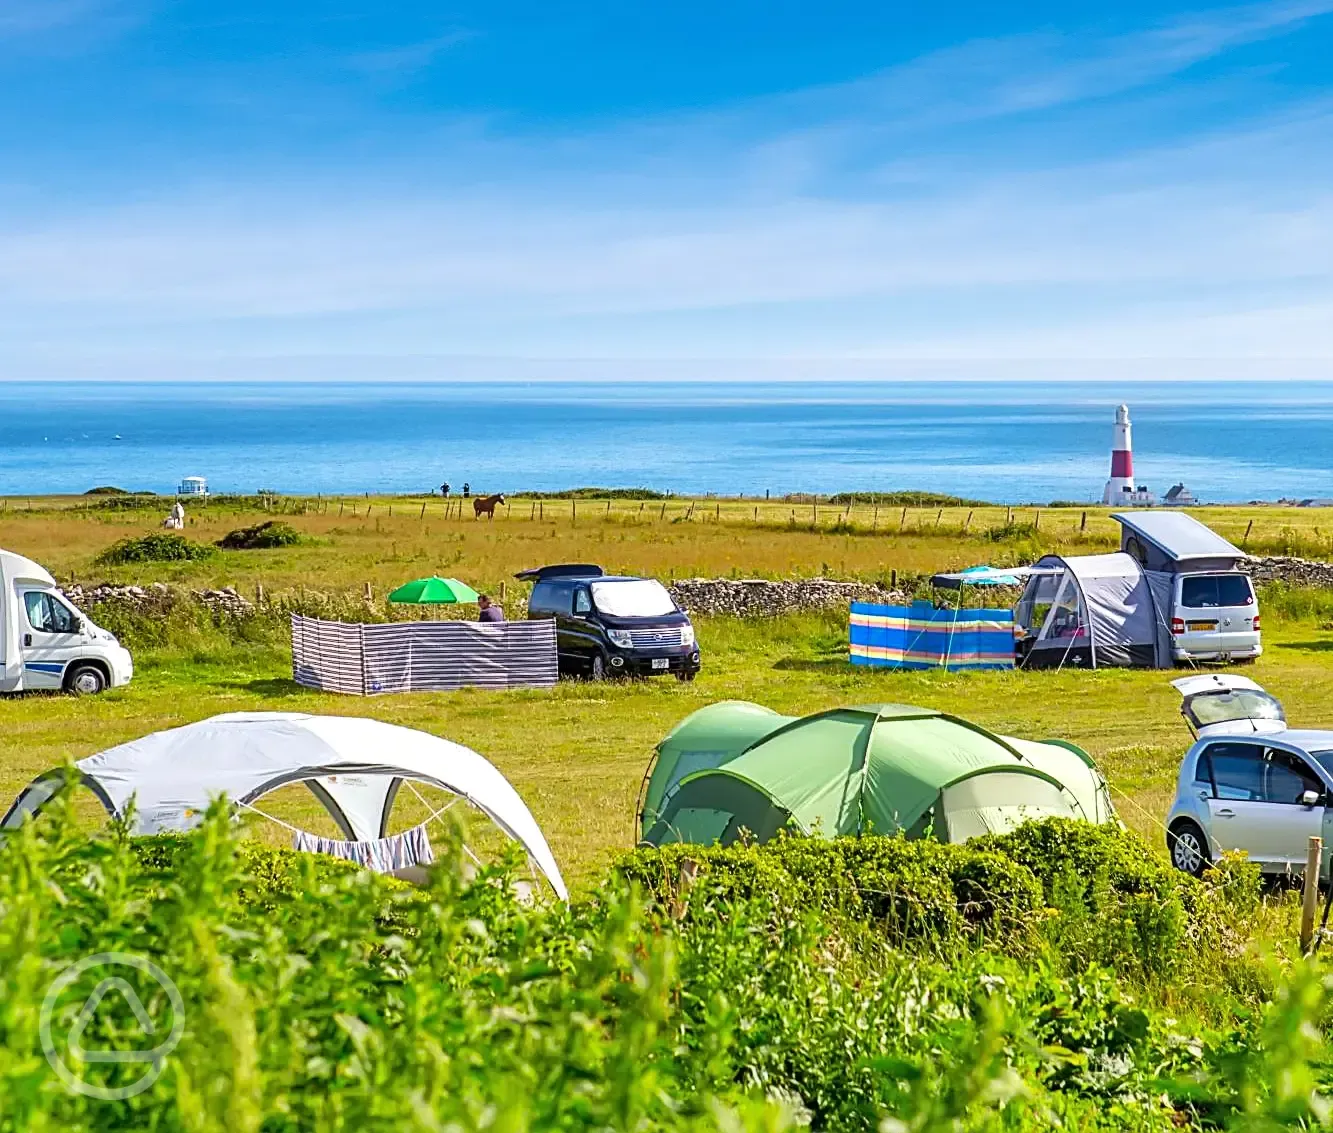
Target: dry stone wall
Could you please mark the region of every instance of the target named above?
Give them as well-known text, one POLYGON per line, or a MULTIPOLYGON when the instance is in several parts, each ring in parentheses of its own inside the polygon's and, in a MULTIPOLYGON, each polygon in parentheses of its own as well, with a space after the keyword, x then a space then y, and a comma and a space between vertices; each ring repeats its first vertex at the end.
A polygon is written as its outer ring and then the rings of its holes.
POLYGON ((1333 588, 1333 563, 1329 563, 1288 556, 1255 557, 1241 564, 1241 569, 1250 574, 1256 582, 1281 582, 1288 585, 1306 587, 1333 588))
POLYGON ((782 581, 711 579, 697 578, 672 582, 669 588, 676 602, 692 614, 709 615, 721 614, 747 617, 780 615, 793 612, 844 607, 851 601, 871 601, 889 604, 906 602, 906 594, 866 583, 842 582, 821 578, 782 581))
POLYGON ((254 604, 242 596, 232 587, 217 589, 177 590, 163 583, 155 583, 145 587, 104 583, 88 587, 76 584, 62 588, 62 592, 78 607, 85 608, 104 603, 122 606, 139 613, 167 612, 182 601, 191 601, 206 607, 211 613, 242 617, 254 612, 254 604))

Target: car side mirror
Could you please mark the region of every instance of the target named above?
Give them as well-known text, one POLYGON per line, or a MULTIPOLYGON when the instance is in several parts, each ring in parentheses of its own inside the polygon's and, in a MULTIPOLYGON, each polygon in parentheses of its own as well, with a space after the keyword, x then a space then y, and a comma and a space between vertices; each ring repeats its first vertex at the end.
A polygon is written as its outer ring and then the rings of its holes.
POLYGON ((1307 808, 1312 808, 1320 802, 1322 797, 1320 793, 1313 790, 1305 790, 1300 797, 1300 803, 1307 808))

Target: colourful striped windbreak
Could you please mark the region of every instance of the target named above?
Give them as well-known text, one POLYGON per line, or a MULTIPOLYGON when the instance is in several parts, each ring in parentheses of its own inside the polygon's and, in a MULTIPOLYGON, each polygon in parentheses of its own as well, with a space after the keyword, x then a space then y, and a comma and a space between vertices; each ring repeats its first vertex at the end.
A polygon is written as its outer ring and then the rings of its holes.
POLYGON ((1014 667, 1014 624, 1012 611, 991 609, 936 609, 924 604, 908 607, 853 602, 850 615, 850 653, 852 664, 904 669, 947 668, 951 670, 970 669, 1006 669, 1014 667))

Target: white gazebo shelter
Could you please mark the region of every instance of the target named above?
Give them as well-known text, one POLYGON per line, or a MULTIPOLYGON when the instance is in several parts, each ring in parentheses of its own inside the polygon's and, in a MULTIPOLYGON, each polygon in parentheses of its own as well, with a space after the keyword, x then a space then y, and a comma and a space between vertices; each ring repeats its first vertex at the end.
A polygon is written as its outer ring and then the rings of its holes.
MULTIPOLYGON (((288 784, 305 783, 337 824, 347 842, 317 839, 298 830, 296 844, 356 858, 345 849, 365 847, 370 861, 388 838, 389 819, 399 788, 419 783, 443 789, 476 807, 525 850, 530 861, 563 900, 569 893, 541 829, 514 788, 490 762, 469 748, 423 732, 367 718, 262 712, 225 714, 125 743, 75 762, 82 784, 91 789, 111 816, 122 817, 133 798, 135 834, 188 830, 200 821, 212 798, 225 794, 237 808, 255 810, 258 800, 288 784)), ((42 808, 71 780, 65 770, 57 769, 38 777, 21 792, 0 823, 0 829, 11 829, 42 808)))

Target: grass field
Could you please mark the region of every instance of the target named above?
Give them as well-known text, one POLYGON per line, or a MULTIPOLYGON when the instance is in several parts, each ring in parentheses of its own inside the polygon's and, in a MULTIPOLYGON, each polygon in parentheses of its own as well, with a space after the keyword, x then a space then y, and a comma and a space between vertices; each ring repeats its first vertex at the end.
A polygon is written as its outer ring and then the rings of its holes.
MULTIPOLYGON (((1156 842, 1187 735, 1167 673, 1114 671, 1090 673, 896 674, 853 669, 846 660, 845 614, 760 621, 700 620, 705 671, 693 686, 664 681, 629 684, 566 683, 550 693, 407 695, 363 700, 308 692, 291 683, 289 655, 279 626, 248 641, 218 630, 135 652, 139 672, 131 687, 91 700, 38 696, 0 700, 0 794, 7 800, 36 772, 151 731, 234 710, 293 710, 366 715, 427 730, 473 746, 510 776, 542 824, 563 867, 575 882, 589 880, 615 853, 632 845, 633 803, 654 744, 684 715, 715 700, 737 697, 796 714, 852 702, 897 701, 943 708, 1020 737, 1066 737, 1090 749, 1110 777, 1123 818, 1156 842)), ((919 572, 1029 555, 1035 549, 1079 543, 1080 512, 1044 511, 1039 534, 996 543, 977 531, 1006 522, 1004 510, 974 516, 971 533, 954 530, 861 531, 859 507, 847 533, 752 521, 752 503, 724 502, 717 518, 677 522, 638 516, 638 504, 585 505, 574 525, 565 505, 547 503, 542 521, 527 519, 528 505, 513 504, 510 517, 491 523, 444 519, 441 501, 406 503, 357 501, 360 517, 328 511, 284 516, 312 539, 289 550, 221 553, 203 562, 100 569, 95 554, 120 537, 153 529, 158 512, 98 512, 35 501, 32 512, 11 500, 0 512, 0 545, 45 562, 61 579, 179 582, 354 592, 369 581, 380 596, 388 586, 436 570, 494 590, 518 568, 573 558, 656 575, 835 575, 881 577, 890 571, 919 572)), ((1282 699, 1295 721, 1326 722, 1333 689, 1333 634, 1321 629, 1327 603, 1321 599, 1302 607, 1293 600, 1265 610, 1266 656, 1250 672, 1282 699)), ((1252 517, 1256 534, 1319 515, 1313 512, 1218 508, 1204 517, 1237 538, 1252 517)), ((208 542, 256 518, 255 513, 213 508, 193 513, 189 537, 208 542)), ((294 788, 266 808, 313 826, 319 810, 294 788)), ((1111 528, 1104 515, 1091 512, 1082 538, 1090 546, 1110 546, 1111 528)), ((1316 539, 1313 523, 1301 538, 1316 539)))

